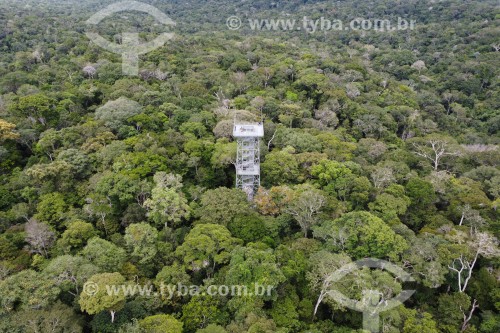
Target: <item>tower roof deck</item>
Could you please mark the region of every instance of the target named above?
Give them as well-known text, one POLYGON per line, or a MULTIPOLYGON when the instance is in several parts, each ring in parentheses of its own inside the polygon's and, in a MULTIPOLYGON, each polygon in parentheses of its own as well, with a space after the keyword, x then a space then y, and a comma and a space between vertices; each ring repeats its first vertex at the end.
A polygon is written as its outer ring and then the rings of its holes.
POLYGON ((234 124, 233 129, 233 137, 263 137, 264 133, 263 124, 261 123, 250 123, 246 124, 234 124))

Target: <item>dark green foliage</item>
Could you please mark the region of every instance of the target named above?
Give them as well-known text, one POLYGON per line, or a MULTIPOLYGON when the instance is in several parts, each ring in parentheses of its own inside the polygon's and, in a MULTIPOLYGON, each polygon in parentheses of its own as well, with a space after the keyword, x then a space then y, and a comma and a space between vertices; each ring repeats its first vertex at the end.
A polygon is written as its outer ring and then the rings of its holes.
MULTIPOLYGON (((162 31, 176 34, 163 46, 140 56, 138 76, 122 75, 122 56, 102 49, 87 38, 87 19, 113 1, 0 1, 0 295, 0 332, 107 332, 130 333, 182 331, 188 333, 336 333, 361 332, 362 314, 340 306, 327 293, 330 274, 343 264, 367 257, 389 260, 412 275, 417 292, 403 305, 383 314, 381 331, 409 333, 496 333, 500 331, 499 249, 500 225, 498 1, 398 1, 394 0, 354 1, 295 0, 285 1, 146 1, 178 23, 169 29, 148 14, 132 11, 113 15, 92 28, 110 42, 122 42, 124 32, 139 32, 140 43, 154 40, 162 31), (274 286, 270 296, 134 295, 112 299, 86 297, 82 286, 93 277, 102 284, 109 280, 133 286, 150 286, 155 293, 165 284, 198 285, 202 293, 211 285, 236 284, 251 287, 256 283, 274 286), (263 121, 265 132, 260 144, 262 186, 249 203, 246 193, 235 188, 236 143, 231 134, 234 120, 263 121), (349 21, 354 18, 387 19, 394 25, 399 19, 415 20, 415 29, 384 31, 348 29, 349 21), (265 19, 296 21, 293 29, 250 29, 251 21, 265 19), (321 19, 341 20, 347 29, 320 31, 321 19), (234 14, 243 21, 240 30, 228 30, 225 20, 234 14), (316 31, 303 27, 303 16, 316 25, 316 31)), ((359 297, 368 286, 390 298, 406 285, 388 273, 365 269, 349 275, 337 285, 349 295, 359 297)))
POLYGON ((186 304, 182 307, 183 313, 182 319, 185 324, 185 328, 187 333, 195 332, 197 329, 206 327, 210 324, 223 324, 227 323, 227 314, 224 310, 221 303, 217 298, 211 297, 195 296, 186 304))
POLYGON ((4 209, 7 210, 11 206, 15 199, 14 197, 9 190, 3 187, 0 187, 0 209, 4 209))
POLYGON ((217 188, 219 189, 209 190, 202 195, 200 201, 201 205, 197 211, 201 223, 211 223, 220 224, 226 227, 237 215, 244 214, 248 214, 251 212, 249 203, 248 203, 246 195, 243 191, 237 189, 217 188))
POLYGON ((245 216, 237 216, 229 223, 228 228, 234 236, 241 239, 245 241, 245 243, 258 241, 263 239, 268 235, 268 231, 265 223, 261 217, 256 214, 245 216))

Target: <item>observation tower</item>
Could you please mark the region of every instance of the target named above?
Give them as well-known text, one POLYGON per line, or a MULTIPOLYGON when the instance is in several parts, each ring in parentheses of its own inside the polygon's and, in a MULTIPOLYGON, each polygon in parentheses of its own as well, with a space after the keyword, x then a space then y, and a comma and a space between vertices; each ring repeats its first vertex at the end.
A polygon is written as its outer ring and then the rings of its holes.
POLYGON ((243 122, 238 122, 234 121, 233 136, 237 142, 236 176, 236 187, 242 189, 247 195, 249 200, 251 201, 260 184, 260 138, 264 136, 264 131, 262 122, 257 123, 243 122))

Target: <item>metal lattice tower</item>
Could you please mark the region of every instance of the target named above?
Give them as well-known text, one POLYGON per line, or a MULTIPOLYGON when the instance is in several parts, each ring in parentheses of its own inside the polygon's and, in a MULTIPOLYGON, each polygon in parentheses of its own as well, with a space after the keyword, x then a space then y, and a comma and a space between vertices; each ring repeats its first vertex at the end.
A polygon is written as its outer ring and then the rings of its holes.
POLYGON ((237 141, 236 177, 236 187, 242 189, 247 195, 250 201, 260 185, 260 142, 259 138, 263 137, 264 132, 262 123, 234 123, 233 136, 237 141))

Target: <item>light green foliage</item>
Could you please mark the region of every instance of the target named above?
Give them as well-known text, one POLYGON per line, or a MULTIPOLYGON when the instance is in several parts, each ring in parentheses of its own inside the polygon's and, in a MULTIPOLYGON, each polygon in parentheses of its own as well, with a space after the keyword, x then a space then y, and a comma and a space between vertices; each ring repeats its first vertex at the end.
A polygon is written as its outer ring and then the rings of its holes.
POLYGON ((125 205, 132 202, 136 199, 136 193, 140 191, 141 184, 137 175, 121 173, 105 172, 96 180, 95 191, 100 194, 112 198, 114 203, 125 205))
POLYGON ((353 138, 346 138, 342 140, 334 134, 330 132, 322 132, 316 136, 321 142, 323 147, 323 152, 327 154, 330 159, 334 159, 338 161, 347 161, 352 159, 353 153, 356 149, 356 143, 352 142, 353 138))
POLYGON ((361 208, 368 201, 372 186, 368 179, 364 176, 360 177, 356 176, 348 165, 347 163, 342 163, 332 160, 323 160, 311 167, 311 174, 319 185, 327 192, 344 202, 348 201, 352 206, 361 208))
POLYGON ((81 316, 75 314, 72 308, 60 302, 56 302, 53 306, 45 309, 30 309, 13 313, 3 317, 0 323, 0 331, 12 333, 37 333, 42 332, 65 333, 81 333, 82 331, 83 321, 81 316))
POLYGON ((359 177, 354 172, 359 173, 361 166, 351 162, 345 162, 343 163, 332 160, 323 159, 311 167, 311 175, 316 183, 328 193, 333 196, 342 201, 348 203, 352 206, 362 208, 364 204, 368 201, 372 186, 369 180, 364 176, 359 177))
POLYGON ((196 333, 227 333, 227 331, 221 326, 213 324, 209 324, 208 326, 202 329, 197 330, 196 333))
POLYGON ((335 186, 331 183, 333 183, 340 178, 346 177, 352 173, 350 169, 343 164, 336 161, 330 160, 322 160, 319 164, 315 165, 311 168, 311 174, 316 178, 321 186, 330 188, 335 191, 335 186))
POLYGON ((168 160, 165 156, 157 154, 153 151, 138 151, 140 152, 125 153, 119 156, 121 157, 115 160, 111 169, 115 172, 121 172, 129 175, 136 178, 138 176, 142 178, 152 175, 157 171, 162 171, 167 170, 168 160))
POLYGON ((71 165, 64 161, 57 161, 47 164, 37 164, 26 170, 26 174, 30 177, 30 181, 35 185, 45 184, 49 189, 67 191, 71 187, 71 183, 67 181, 71 178, 71 165))
POLYGON ((482 324, 480 326, 480 332, 490 333, 494 333, 497 332, 500 327, 500 315, 496 314, 493 313, 489 311, 485 311, 482 324))
POLYGON ((265 159, 261 164, 261 172, 263 176, 263 180, 267 186, 274 185, 281 185, 289 183, 296 183, 299 179, 298 178, 300 173, 298 163, 294 154, 293 155, 294 150, 289 148, 279 151, 274 151, 268 154, 265 159))
POLYGON ((142 264, 150 262, 154 259, 158 251, 156 244, 158 240, 158 230, 146 223, 140 223, 138 224, 132 224, 126 228, 124 239, 130 251, 132 258, 142 264))
POLYGON ((423 313, 418 313, 417 311, 408 309, 403 309, 402 311, 405 319, 403 328, 402 333, 418 333, 423 332, 436 333, 441 332, 438 330, 436 321, 434 320, 431 314, 425 312, 423 313))
POLYGON ((0 314, 3 314, 19 310, 30 310, 34 308, 45 308, 55 301, 61 290, 51 280, 32 270, 25 270, 16 274, 10 276, 0 282, 0 314))
POLYGON ((63 255, 52 260, 43 270, 43 275, 48 278, 63 291, 67 291, 74 295, 76 295, 80 293, 83 283, 93 275, 99 273, 99 268, 84 258, 79 256, 63 255))
POLYGON ((418 290, 409 301, 381 315, 380 333, 498 333, 499 311, 500 150, 498 0, 466 1, 334 1, 149 1, 157 10, 171 17, 178 25, 167 27, 148 14, 130 10, 100 21, 94 32, 120 47, 127 43, 124 33, 138 33, 139 44, 151 42, 166 31, 176 35, 163 46, 139 56, 138 75, 122 75, 121 56, 105 50, 86 38, 82 23, 105 7, 108 1, 0 1, 0 332, 12 333, 51 332, 136 333, 175 330, 187 333, 361 333, 362 314, 335 303, 327 294, 335 288, 354 299, 366 301, 365 288, 381 290, 385 301, 403 288, 418 290), (78 307, 84 281, 95 275, 117 273, 132 286, 158 289, 163 284, 200 285, 203 293, 212 284, 276 285, 270 297, 129 296, 108 309, 96 303, 92 315, 78 307), (261 184, 251 199, 235 186, 236 139, 232 137, 233 122, 263 122, 264 134, 260 141, 261 184), (385 259, 407 271, 416 280, 401 287, 399 278, 375 269, 361 269, 332 286, 327 274, 346 263, 370 256, 385 259), (241 30, 220 29, 233 14, 241 18, 241 30), (358 31, 346 25, 355 17, 366 18, 358 31), (112 323, 108 310, 117 315, 112 323))
POLYGON ((304 186, 302 187, 297 187, 294 197, 285 209, 285 212, 291 215, 297 222, 301 228, 305 238, 308 236, 308 230, 319 221, 318 215, 326 204, 327 199, 321 191, 309 186, 304 186))
POLYGON ((183 124, 182 124, 179 129, 181 133, 185 134, 186 135, 191 135, 197 138, 201 138, 207 134, 207 130, 203 124, 196 122, 187 122, 183 124))
POLYGON ((177 262, 174 262, 172 265, 163 267, 160 272, 156 276, 155 283, 159 288, 162 284, 165 286, 170 285, 174 285, 178 283, 185 285, 190 285, 190 276, 186 272, 183 266, 177 262))
POLYGON ((238 189, 230 189, 221 187, 213 190, 209 190, 202 194, 200 202, 200 206, 196 212, 196 214, 200 219, 200 223, 216 223, 225 226, 227 226, 236 216, 250 214, 251 210, 245 193, 238 189))
POLYGON ((407 242, 401 236, 396 234, 383 220, 367 212, 350 212, 337 219, 324 222, 323 224, 314 228, 314 236, 325 240, 331 249, 343 250, 356 258, 368 257, 396 259, 408 246, 407 242))
POLYGON ((218 168, 223 168, 235 163, 236 161, 237 150, 237 146, 236 142, 230 142, 226 139, 222 138, 217 141, 214 146, 214 150, 211 159, 211 166, 218 168))
POLYGON ((121 97, 116 100, 112 101, 108 101, 107 103, 97 109, 95 115, 96 119, 102 120, 109 127, 114 130, 118 130, 123 124, 127 119, 140 113, 141 111, 141 105, 138 103, 125 97, 121 97))
MULTIPOLYGON (((286 279, 278 265, 275 255, 271 249, 260 249, 257 244, 244 247, 237 247, 232 252, 228 270, 225 276, 226 285, 245 285, 249 287, 249 290, 254 290, 254 285, 257 284, 263 286, 272 286, 275 291, 280 284, 284 282, 286 279)), ((266 295, 266 299, 273 295, 266 295)))
POLYGON ((441 331, 452 333, 458 333, 461 324, 463 320, 463 312, 469 311, 471 304, 471 299, 467 294, 463 293, 453 293, 449 294, 444 294, 439 296, 438 301, 438 305, 436 315, 435 315, 438 320, 438 326, 441 331))
POLYGON ((39 124, 44 127, 50 124, 54 124, 58 120, 58 115, 56 111, 53 106, 53 102, 50 98, 43 94, 40 93, 31 95, 20 97, 17 103, 12 105, 12 111, 20 116, 32 119, 32 121, 39 124))
POLYGON ((480 209, 489 206, 490 201, 482 189, 480 183, 472 180, 468 178, 463 177, 461 178, 452 178, 449 184, 450 188, 448 194, 450 202, 449 210, 456 210, 458 206, 462 206, 467 204, 476 209, 480 209))
POLYGON ((68 227, 63 233, 60 239, 58 240, 57 245, 66 252, 72 252, 80 249, 86 244, 88 240, 98 235, 92 224, 79 220, 77 220, 70 223, 68 227))
POLYGON ((221 310, 220 303, 216 297, 206 296, 194 296, 189 302, 182 307, 182 316, 181 320, 184 322, 184 326, 187 332, 194 332, 198 329, 204 328, 211 324, 223 324, 226 320, 226 314, 221 310))
POLYGON ((151 197, 144 202, 145 207, 149 208, 148 216, 159 225, 164 224, 167 228, 168 223, 177 224, 183 219, 186 219, 190 217, 190 210, 186 199, 181 191, 182 185, 180 176, 163 172, 155 173, 154 180, 156 185, 152 190, 151 197))
POLYGON ((405 213, 411 201, 405 194, 404 187, 400 185, 396 184, 392 184, 385 189, 383 193, 377 195, 376 199, 368 205, 370 209, 373 213, 381 218, 385 221, 390 224, 397 224, 399 221, 398 217, 405 213))
POLYGON ((115 312, 121 309, 125 302, 125 295, 121 292, 108 294, 106 286, 119 286, 125 283, 124 277, 119 273, 104 273, 91 276, 90 279, 85 282, 97 287, 97 292, 94 294, 85 293, 80 294, 79 303, 82 310, 90 314, 96 314, 102 311, 109 311, 111 315, 111 320, 113 323, 115 312))
POLYGON ((194 271, 213 267, 217 264, 224 264, 229 261, 231 252, 241 241, 231 236, 230 232, 224 226, 216 224, 198 224, 192 229, 186 237, 182 245, 177 248, 175 252, 176 256, 183 261, 187 268, 194 271))
POLYGON ((149 333, 183 333, 183 323, 176 319, 170 315, 162 314, 160 315, 149 316, 143 319, 139 322, 139 326, 144 330, 149 333))
POLYGON ((37 213, 34 217, 39 220, 49 223, 50 225, 59 229, 61 228, 61 223, 64 218, 65 214, 67 214, 68 206, 64 199, 64 197, 61 193, 53 192, 42 196, 37 206, 37 213))
POLYGON ((82 251, 81 255, 89 260, 89 261, 103 270, 108 272, 119 271, 126 259, 126 251, 110 242, 97 237, 93 237, 95 238, 90 239, 87 244, 82 251))
POLYGON ((42 153, 48 156, 51 161, 54 159, 55 153, 61 144, 61 133, 53 129, 48 129, 41 134, 38 142, 35 148, 38 153, 42 153))
POLYGON ((278 118, 281 123, 286 126, 291 127, 293 126, 293 122, 297 120, 303 116, 304 112, 303 108, 300 105, 296 104, 288 103, 284 103, 280 105, 280 114, 278 118))

